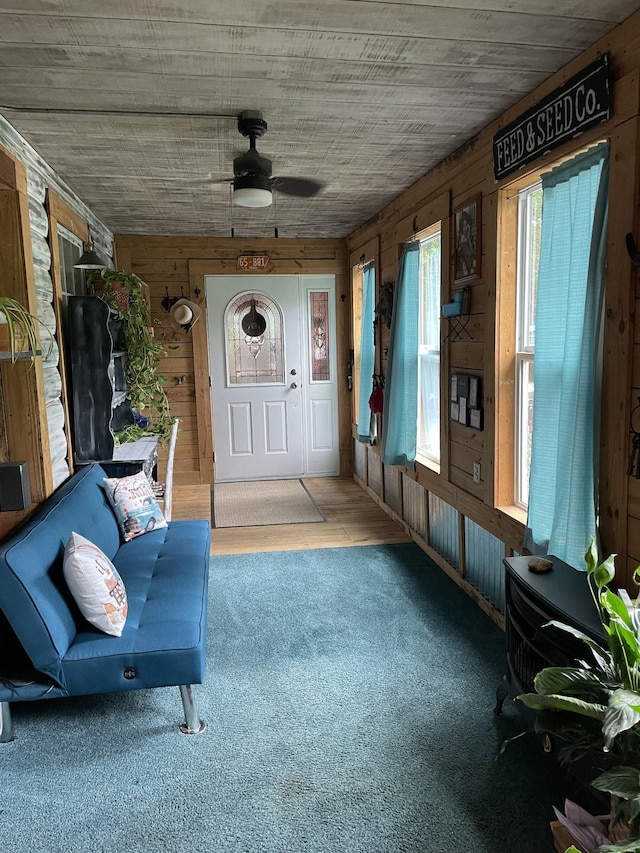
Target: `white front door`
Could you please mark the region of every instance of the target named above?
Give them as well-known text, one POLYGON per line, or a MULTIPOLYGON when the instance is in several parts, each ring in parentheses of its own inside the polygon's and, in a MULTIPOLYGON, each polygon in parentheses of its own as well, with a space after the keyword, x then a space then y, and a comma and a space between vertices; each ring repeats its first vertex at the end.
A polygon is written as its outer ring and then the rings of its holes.
POLYGON ((214 436, 216 481, 292 478, 307 475, 333 475, 339 472, 337 425, 337 394, 334 348, 335 328, 333 313, 334 284, 332 276, 252 276, 206 276, 206 288, 214 436))

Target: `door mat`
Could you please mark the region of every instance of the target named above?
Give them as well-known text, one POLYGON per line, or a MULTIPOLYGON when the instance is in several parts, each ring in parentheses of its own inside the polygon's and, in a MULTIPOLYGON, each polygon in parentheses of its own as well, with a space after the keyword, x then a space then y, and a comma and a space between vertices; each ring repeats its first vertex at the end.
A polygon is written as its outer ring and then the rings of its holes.
POLYGON ((218 528, 279 525, 321 522, 326 521, 301 480, 275 480, 251 482, 223 483, 215 484, 213 488, 213 527, 218 528))

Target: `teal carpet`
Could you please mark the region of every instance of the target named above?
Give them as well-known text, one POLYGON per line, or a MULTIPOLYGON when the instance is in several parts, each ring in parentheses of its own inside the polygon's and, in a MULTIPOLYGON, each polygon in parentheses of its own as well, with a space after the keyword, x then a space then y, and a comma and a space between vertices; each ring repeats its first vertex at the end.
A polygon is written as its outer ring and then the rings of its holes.
POLYGON ((394 545, 220 557, 211 560, 208 672, 205 684, 194 688, 200 712, 209 725, 204 735, 189 737, 178 733, 182 705, 176 688, 12 705, 17 740, 0 748, 0 848, 8 853, 99 853, 151 851, 235 853, 352 853, 551 853, 553 846, 548 826, 552 802, 559 804, 556 763, 525 736, 499 757, 501 741, 523 729, 513 705, 499 719, 492 713, 496 686, 503 673, 504 638, 501 632, 415 545, 394 545))

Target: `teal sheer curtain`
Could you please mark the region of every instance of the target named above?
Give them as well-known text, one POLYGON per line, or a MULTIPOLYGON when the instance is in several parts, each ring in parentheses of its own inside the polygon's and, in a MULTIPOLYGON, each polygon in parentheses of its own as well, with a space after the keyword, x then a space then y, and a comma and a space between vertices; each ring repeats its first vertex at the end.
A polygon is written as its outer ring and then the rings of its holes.
POLYGON ((607 215, 609 145, 603 143, 553 170, 542 178, 543 191, 540 257, 535 324, 534 397, 528 520, 525 543, 532 552, 553 554, 578 569, 585 569, 584 556, 592 536, 596 536, 597 489, 600 400, 599 383, 604 272, 605 238, 607 215))
POLYGON ((417 240, 404 246, 398 269, 390 333, 384 401, 382 431, 382 460, 384 464, 405 466, 413 471, 416 452, 417 430, 418 393, 419 253, 420 245, 417 240))
POLYGON ((372 392, 375 355, 374 324, 375 312, 375 269, 374 264, 370 263, 363 269, 363 288, 362 309, 360 333, 360 349, 358 369, 359 385, 357 417, 357 441, 369 443, 374 439, 375 418, 369 406, 369 399, 372 392))

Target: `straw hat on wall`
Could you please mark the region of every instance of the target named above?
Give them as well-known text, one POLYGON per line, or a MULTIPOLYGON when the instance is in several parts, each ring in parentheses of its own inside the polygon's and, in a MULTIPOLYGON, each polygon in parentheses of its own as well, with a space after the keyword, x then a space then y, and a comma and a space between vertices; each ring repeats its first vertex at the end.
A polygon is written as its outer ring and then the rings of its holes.
POLYGON ((201 314, 201 309, 197 304, 185 298, 181 298, 173 304, 170 310, 170 322, 173 329, 179 332, 188 332, 197 321, 201 314))

